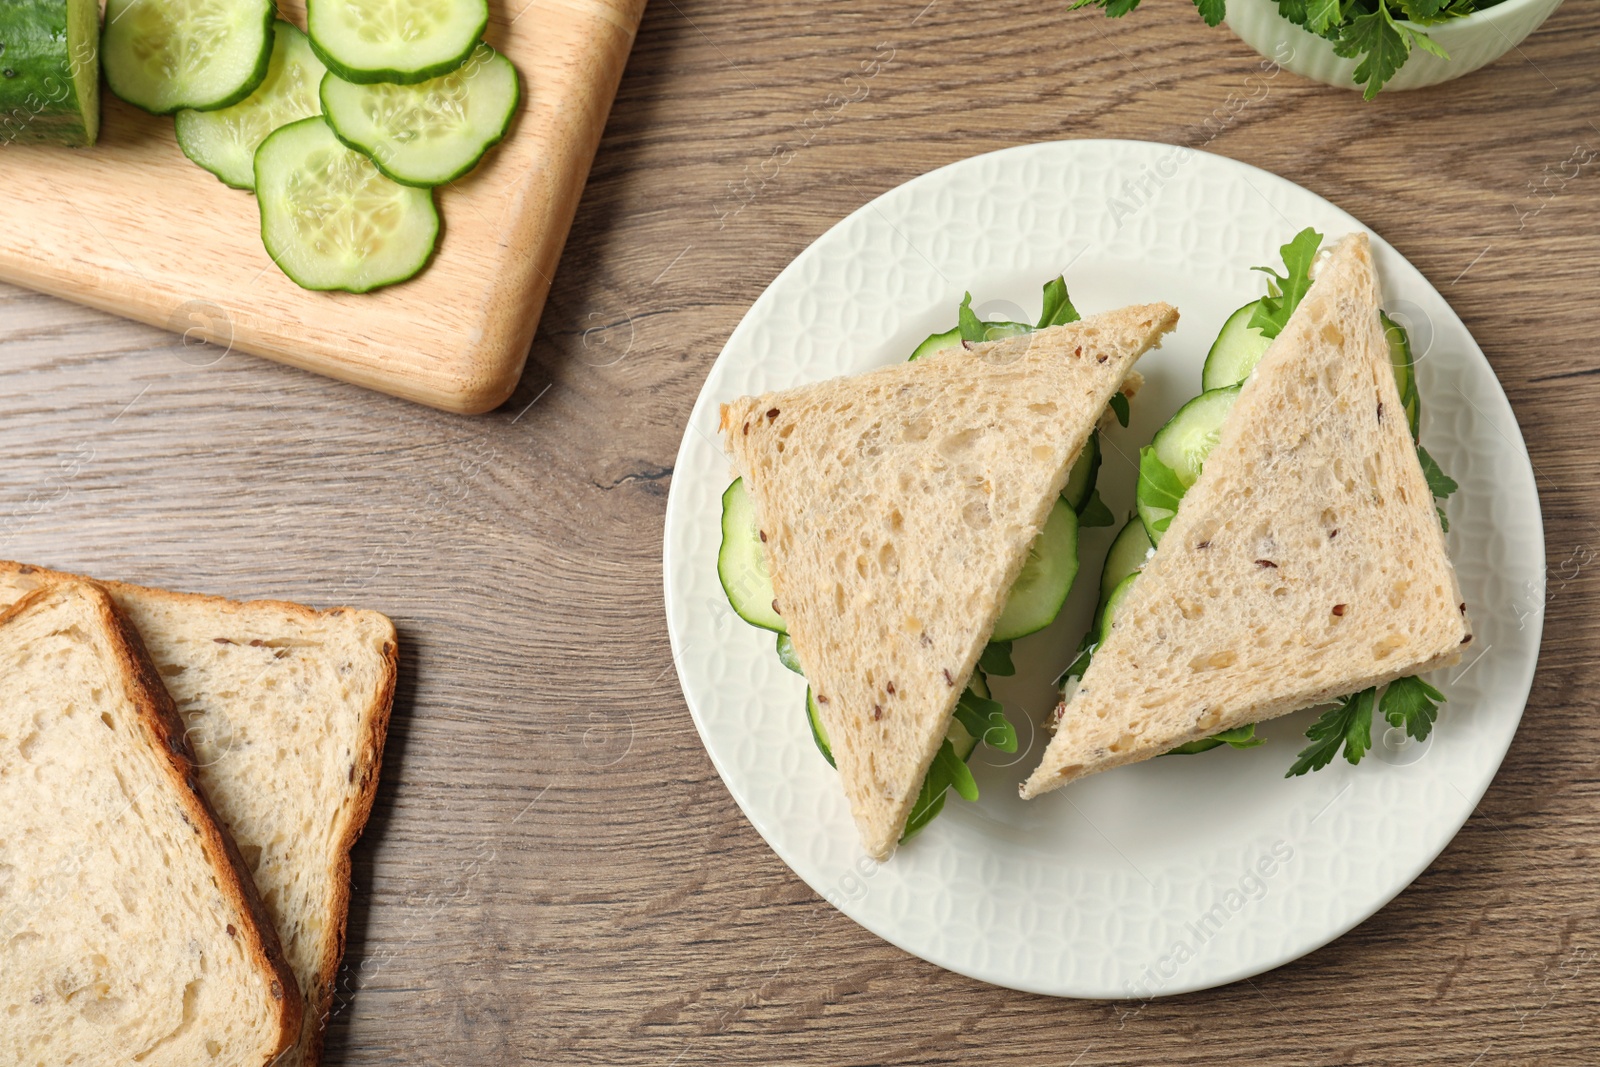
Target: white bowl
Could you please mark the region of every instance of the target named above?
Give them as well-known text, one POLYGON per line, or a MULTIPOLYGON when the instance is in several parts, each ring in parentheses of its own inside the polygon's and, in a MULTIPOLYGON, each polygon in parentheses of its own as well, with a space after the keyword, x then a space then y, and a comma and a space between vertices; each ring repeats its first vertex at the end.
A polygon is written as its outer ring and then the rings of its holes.
MULTIPOLYGON (((1451 56, 1447 60, 1414 48, 1409 58, 1384 86, 1385 93, 1431 86, 1470 73, 1508 53, 1546 20, 1562 0, 1505 0, 1500 4, 1433 27, 1414 27, 1425 32, 1451 56)), ((1226 22, 1236 35, 1268 59, 1301 76, 1336 87, 1359 89, 1352 76, 1361 59, 1337 57, 1330 42, 1282 18, 1275 0, 1227 0, 1226 22)))

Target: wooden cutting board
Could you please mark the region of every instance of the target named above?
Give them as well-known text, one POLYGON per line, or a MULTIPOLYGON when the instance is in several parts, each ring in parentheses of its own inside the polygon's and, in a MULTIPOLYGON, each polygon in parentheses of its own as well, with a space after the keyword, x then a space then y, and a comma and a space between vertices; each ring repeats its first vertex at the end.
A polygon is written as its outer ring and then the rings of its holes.
MULTIPOLYGON (((471 174, 436 191, 443 227, 436 257, 418 278, 371 294, 317 293, 300 289, 276 268, 260 243, 257 204, 249 193, 230 189, 182 155, 174 140, 172 119, 150 116, 106 94, 101 142, 89 150, 0 144, 0 278, 200 339, 261 355, 453 412, 480 413, 503 403, 517 384, 553 274, 643 10, 644 0, 491 0, 487 41, 514 61, 523 82, 522 104, 506 138, 471 174)), ((280 13, 304 28, 303 0, 284 0, 280 13)))

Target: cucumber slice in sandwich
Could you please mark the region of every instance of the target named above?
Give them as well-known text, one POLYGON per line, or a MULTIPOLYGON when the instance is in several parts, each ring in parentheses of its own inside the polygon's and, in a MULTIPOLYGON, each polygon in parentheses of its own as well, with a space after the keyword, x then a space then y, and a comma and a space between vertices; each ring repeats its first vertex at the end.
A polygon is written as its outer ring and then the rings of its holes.
POLYGON ((430 191, 399 185, 381 175, 368 159, 340 143, 320 116, 285 125, 265 139, 255 155, 255 175, 264 244, 275 263, 295 282, 306 289, 363 292, 409 279, 423 268, 434 250, 440 223, 430 191))
POLYGON ((520 101, 519 81, 512 63, 486 44, 481 44, 460 69, 433 79, 409 85, 351 83, 330 72, 321 85, 322 108, 331 127, 344 143, 368 155, 383 174, 402 184, 426 187, 447 183, 473 169, 486 152, 503 138, 520 101))
POLYGON ((1272 342, 1260 330, 1249 325, 1261 302, 1256 300, 1238 309, 1228 317, 1207 356, 1202 373, 1202 390, 1207 391, 1240 384, 1247 379, 1272 342))
MULTIPOLYGON (((1057 727, 1042 761, 1023 785, 1024 797, 1038 796, 1075 779, 1213 738, 1237 745, 1252 743, 1244 728, 1350 692, 1370 702, 1376 687, 1457 662, 1472 633, 1427 482, 1406 418, 1378 305, 1379 288, 1366 234, 1354 234, 1336 245, 1243 390, 1230 398, 1213 389, 1181 411, 1146 452, 1182 491, 1142 572, 1115 585, 1091 660, 1056 712, 1057 727), (1221 418, 1233 419, 1223 443, 1212 447, 1221 418)), ((1290 771, 1326 763, 1332 752, 1314 745, 1290 771)), ((1358 737, 1345 751, 1358 757, 1366 746, 1358 737)))
POLYGON ((1098 430, 1087 439, 1060 495, 1074 511, 1081 514, 1095 488, 1102 457, 1098 430))
POLYGON ((997 712, 961 704, 986 643, 1008 636, 999 624, 1009 601, 1011 632, 1029 632, 1054 616, 1075 564, 1075 515, 1058 490, 1136 358, 1174 326, 1176 313, 1165 305, 1146 305, 972 347, 965 358, 909 361, 860 375, 737 400, 722 406, 722 439, 768 540, 750 545, 748 512, 742 550, 725 543, 718 570, 741 615, 797 635, 820 722, 867 853, 882 858, 936 810, 948 786, 967 798, 976 787, 947 735, 958 713, 980 726, 997 712), (769 614, 736 579, 754 570, 757 556, 782 588, 781 610, 769 614), (1030 577, 1015 581, 1033 555, 1030 577))
POLYGON ((327 68, 346 81, 363 84, 379 83, 414 84, 444 75, 460 67, 473 52, 487 27, 488 11, 486 0, 307 0, 307 25, 312 44, 327 68))
POLYGON ((1386 313, 1380 311, 1380 318, 1383 325, 1397 384, 1410 429, 1414 439, 1418 437, 1420 421, 1420 399, 1416 382, 1413 355, 1407 331, 1386 313))
POLYGON ((285 124, 319 114, 318 89, 325 71, 302 31, 281 19, 274 24, 274 38, 266 77, 250 96, 230 107, 212 111, 182 110, 175 117, 176 136, 180 149, 193 161, 233 188, 255 190, 254 158, 259 145, 267 136, 285 124))
POLYGON ((99 33, 99 7, 96 0, 12 0, 0 9, 0 144, 19 143, 58 144, 79 147, 95 144, 100 122, 98 37, 99 33))
MULTIPOLYGON (((763 544, 766 535, 758 529, 754 508, 741 478, 734 481, 722 495, 721 542, 718 557, 718 576, 724 592, 735 612, 745 621, 755 626, 787 636, 787 628, 780 611, 768 571, 763 544)), ((779 654, 782 659, 786 646, 779 644, 779 654)), ((792 641, 788 646, 789 655, 793 655, 792 641)))
POLYGON ((266 76, 273 47, 275 7, 271 0, 107 0, 101 50, 107 85, 119 98, 154 114, 168 114, 184 109, 210 110, 230 107, 249 96, 266 76))
POLYGON ((1150 446, 1141 452, 1140 475, 1136 498, 1137 510, 1152 544, 1159 545, 1183 495, 1199 477, 1205 460, 1218 441, 1223 424, 1239 395, 1240 385, 1207 391, 1186 404, 1157 433, 1150 446))
POLYGON ((1136 517, 1127 522, 1119 532, 1108 551, 1103 567, 1099 589, 1099 604, 1102 611, 1110 599, 1114 590, 1126 579, 1141 571, 1154 547, 1141 520, 1136 517))
MULTIPOLYGON (((961 347, 963 342, 960 326, 958 326, 944 332, 932 334, 918 345, 909 358, 913 361, 933 353, 961 347)), ((1031 332, 1034 328, 1027 324, 1000 320, 984 322, 985 340, 992 341, 1020 335, 1031 332)))

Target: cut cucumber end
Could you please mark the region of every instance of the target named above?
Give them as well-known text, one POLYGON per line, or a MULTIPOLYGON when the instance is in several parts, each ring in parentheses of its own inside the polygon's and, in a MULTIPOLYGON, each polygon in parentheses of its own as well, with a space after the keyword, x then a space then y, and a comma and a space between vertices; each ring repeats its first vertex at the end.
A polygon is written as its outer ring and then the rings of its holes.
POLYGON ((0 6, 0 63, 4 76, 0 78, 0 146, 12 143, 88 147, 97 140, 100 120, 99 87, 99 8, 95 0, 9 0, 0 6))
POLYGON ((187 157, 231 187, 253 191, 255 187, 254 159, 258 148, 268 135, 285 125, 320 113, 318 90, 325 71, 302 31, 281 19, 274 24, 274 42, 265 79, 249 97, 232 107, 210 111, 182 110, 174 117, 178 145, 187 157))
POLYGON ((307 0, 307 27, 313 48, 327 68, 343 80, 357 84, 415 84, 450 73, 467 61, 487 29, 488 7, 486 0, 307 0))
POLYGON ((164 115, 184 109, 213 110, 232 106, 249 96, 265 78, 273 48, 275 7, 271 0, 108 0, 101 46, 102 61, 108 87, 120 98, 153 114, 164 115))
POLYGON ((1081 512, 1095 487, 1101 460, 1099 434, 1096 430, 1089 436, 1071 470, 1061 493, 1062 497, 1075 512, 1081 512))
POLYGON ((1044 629, 1055 619, 1067 597, 1078 569, 1078 525, 1076 513, 1064 500, 1056 499, 1045 524, 1030 550, 1027 560, 1014 583, 990 641, 1013 640, 1044 629))
POLYGON ((361 293, 409 279, 425 266, 436 245, 440 219, 429 191, 402 186, 387 179, 364 156, 340 143, 320 116, 289 123, 266 138, 255 155, 255 177, 265 248, 285 274, 304 288, 361 293))
POLYGON ((520 81, 512 63, 486 44, 480 44, 461 67, 444 76, 409 85, 352 83, 329 71, 320 88, 321 107, 339 140, 369 156, 384 175, 403 184, 427 188, 449 182, 470 172, 507 131, 521 100, 520 81))

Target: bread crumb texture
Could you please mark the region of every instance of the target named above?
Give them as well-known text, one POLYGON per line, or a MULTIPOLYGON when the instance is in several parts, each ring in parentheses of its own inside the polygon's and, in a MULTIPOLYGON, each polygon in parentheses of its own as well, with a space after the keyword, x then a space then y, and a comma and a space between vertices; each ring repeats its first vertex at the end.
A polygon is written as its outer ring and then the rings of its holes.
POLYGON ((205 818, 172 761, 182 738, 166 736, 125 666, 130 661, 101 590, 65 583, 39 594, 0 620, 0 859, 0 1062, 22 1066, 263 1064, 280 1048, 284 992, 242 933, 253 921, 196 820, 205 818))
POLYGON ((1177 322, 1174 308, 1157 304, 1129 308, 1021 337, 957 349, 861 375, 734 401, 723 409, 724 443, 754 503, 779 609, 817 700, 864 848, 875 857, 887 856, 898 839, 963 688, 1075 458, 1134 361, 1177 322))
POLYGON ((1455 663, 1470 631, 1455 575, 1398 394, 1379 317, 1379 293, 1365 233, 1341 240, 1295 313, 1247 382, 1194 486, 1187 492, 1157 550, 1128 594, 1105 641, 1063 708, 1043 761, 1021 788, 1024 796, 1035 796, 1082 776, 1158 755, 1188 741, 1318 704, 1392 679, 1455 663))

